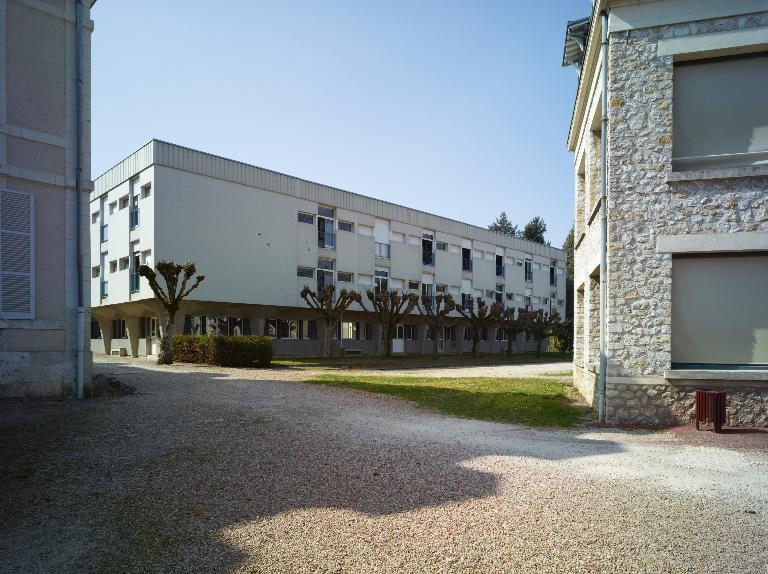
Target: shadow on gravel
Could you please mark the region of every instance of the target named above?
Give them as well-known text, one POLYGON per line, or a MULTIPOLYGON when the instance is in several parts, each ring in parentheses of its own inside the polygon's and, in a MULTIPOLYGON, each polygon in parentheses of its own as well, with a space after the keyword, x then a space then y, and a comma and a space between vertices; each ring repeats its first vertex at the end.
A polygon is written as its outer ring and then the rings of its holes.
MULTIPOLYGON (((370 515, 384 515, 490 496, 498 492, 498 476, 464 467, 461 463, 475 457, 494 455, 529 456, 553 460, 615 453, 622 448, 614 442, 579 439, 575 433, 541 433, 527 429, 459 419, 435 429, 421 422, 390 421, 399 432, 367 432, 364 421, 343 433, 310 411, 325 408, 308 401, 298 406, 290 403, 305 387, 231 379, 220 373, 176 371, 170 383, 168 373, 137 366, 120 375, 139 392, 105 401, 0 403, 0 528, 5 533, 0 544, 5 569, 15 571, 160 572, 178 571, 233 572, 247 557, 222 538, 221 532, 238 524, 262 520, 287 511, 314 507, 348 509, 370 515), (477 433, 478 440, 459 442, 452 433, 477 433), (280 418, 270 415, 280 402, 280 418)), ((368 425, 388 425, 387 415, 372 416, 368 425)), ((306 385, 306 393, 316 397, 331 390, 306 385)), ((360 412, 342 413, 353 421, 360 412)))

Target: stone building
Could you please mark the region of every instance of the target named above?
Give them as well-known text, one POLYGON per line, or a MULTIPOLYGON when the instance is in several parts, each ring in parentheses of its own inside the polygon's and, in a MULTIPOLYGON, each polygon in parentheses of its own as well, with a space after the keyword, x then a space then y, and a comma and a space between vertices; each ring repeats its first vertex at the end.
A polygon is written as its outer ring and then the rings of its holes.
POLYGON ((689 421, 693 413, 695 389, 717 387, 727 389, 729 423, 768 426, 768 103, 768 0, 662 0, 638 2, 595 0, 591 17, 568 23, 563 64, 576 66, 580 77, 567 144, 575 159, 575 384, 610 423, 669 424, 689 421))
MULTIPOLYGON (((281 355, 313 355, 320 351, 324 325, 298 295, 306 284, 318 292, 324 285, 335 284, 338 289, 404 291, 427 296, 450 294, 458 302, 471 296, 508 305, 565 314, 565 254, 561 249, 504 235, 461 222, 154 139, 96 179, 91 204, 92 350, 96 353, 123 353, 135 356, 156 354, 159 310, 147 282, 138 276, 138 266, 163 259, 194 262, 207 279, 194 291, 177 316, 176 332, 196 334, 256 334, 274 337, 274 353, 281 355)), ((373 316, 354 305, 345 313, 337 329, 335 347, 347 352, 375 354, 380 338, 373 316)), ((432 350, 425 325, 415 313, 396 329, 393 352, 418 353, 432 350)), ((437 344, 445 352, 467 351, 472 347, 463 324, 454 313, 437 344)), ((499 352, 506 347, 503 330, 489 327, 482 335, 481 350, 499 352)), ((521 335, 516 348, 535 349, 535 340, 521 335)))
POLYGON ((92 188, 90 172, 90 37, 93 26, 89 13, 94 0, 0 0, 0 194, 0 396, 43 396, 82 395, 83 382, 88 378, 90 358, 87 338, 89 283, 84 276, 88 268, 88 194, 92 188))

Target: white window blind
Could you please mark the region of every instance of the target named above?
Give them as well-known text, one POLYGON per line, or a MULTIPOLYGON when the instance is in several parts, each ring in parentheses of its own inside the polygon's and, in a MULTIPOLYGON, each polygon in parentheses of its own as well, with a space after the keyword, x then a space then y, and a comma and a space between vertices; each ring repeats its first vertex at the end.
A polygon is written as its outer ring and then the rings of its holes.
POLYGON ((0 316, 7 319, 28 319, 34 317, 34 272, 33 257, 34 209, 33 196, 26 193, 0 189, 0 316))

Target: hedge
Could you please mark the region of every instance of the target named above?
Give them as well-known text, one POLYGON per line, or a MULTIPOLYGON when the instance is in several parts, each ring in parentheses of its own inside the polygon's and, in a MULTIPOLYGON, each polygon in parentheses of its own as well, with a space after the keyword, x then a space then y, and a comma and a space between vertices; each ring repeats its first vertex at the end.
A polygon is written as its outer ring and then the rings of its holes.
POLYGON ((200 335, 174 335, 172 338, 172 353, 174 362, 199 363, 207 363, 206 352, 206 341, 207 337, 200 335))
POLYGON ((178 335, 173 337, 173 360, 181 362, 203 363, 221 366, 238 367, 248 367, 253 366, 270 367, 272 358, 272 339, 268 337, 252 336, 218 336, 178 335))

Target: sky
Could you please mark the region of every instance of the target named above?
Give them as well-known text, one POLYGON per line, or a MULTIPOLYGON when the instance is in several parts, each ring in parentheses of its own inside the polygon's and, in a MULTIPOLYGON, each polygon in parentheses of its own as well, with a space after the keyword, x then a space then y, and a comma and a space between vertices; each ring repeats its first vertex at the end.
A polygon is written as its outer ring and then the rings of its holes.
POLYGON ((295 1, 99 0, 92 10, 92 166, 94 178, 155 137, 170 142, 485 227, 503 210, 520 227, 538 214, 548 225, 546 237, 554 246, 561 246, 573 222, 573 161, 565 146, 577 83, 576 70, 561 67, 565 22, 590 14, 590 0, 502 1, 295 1))

